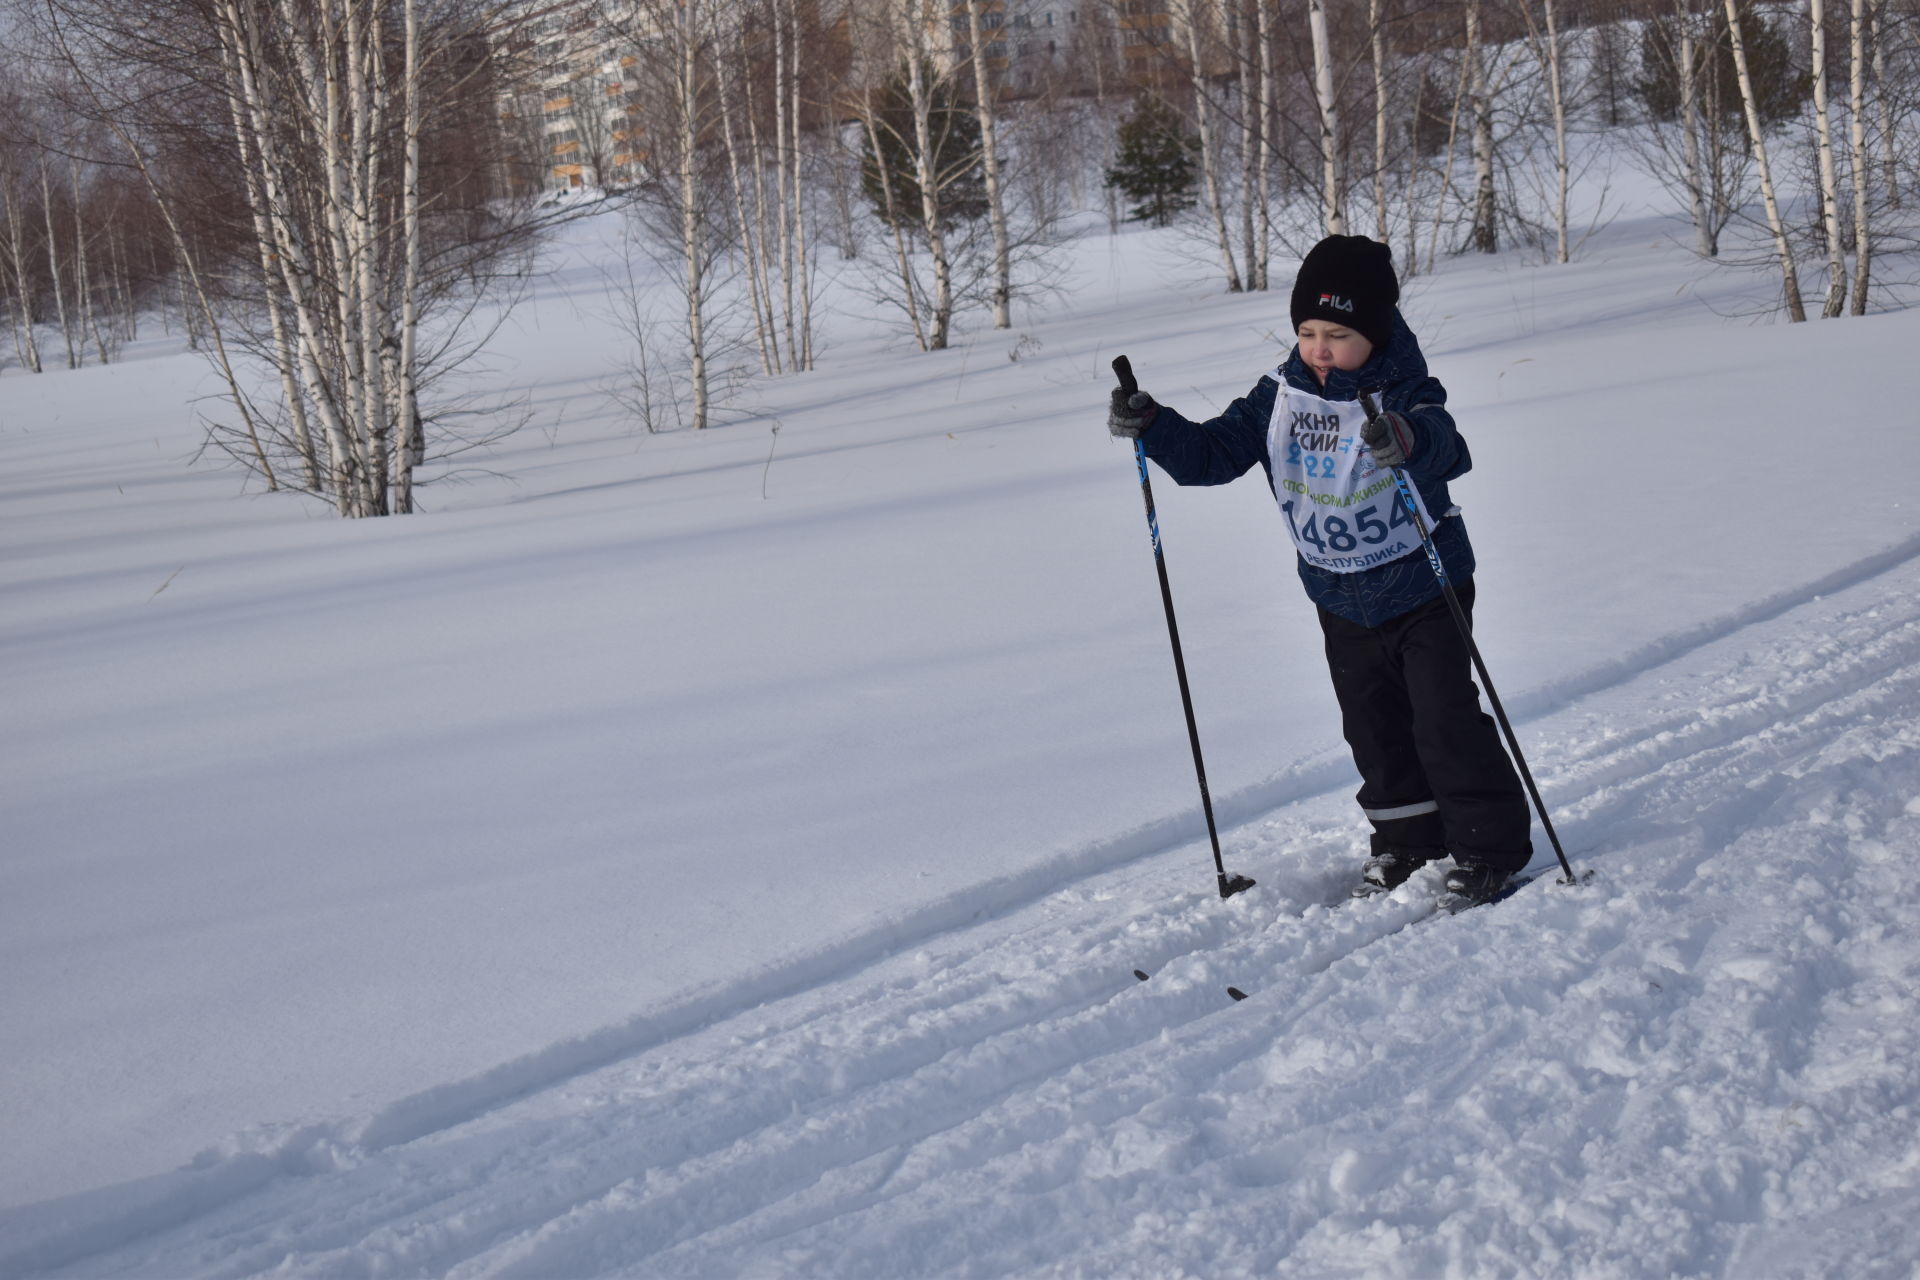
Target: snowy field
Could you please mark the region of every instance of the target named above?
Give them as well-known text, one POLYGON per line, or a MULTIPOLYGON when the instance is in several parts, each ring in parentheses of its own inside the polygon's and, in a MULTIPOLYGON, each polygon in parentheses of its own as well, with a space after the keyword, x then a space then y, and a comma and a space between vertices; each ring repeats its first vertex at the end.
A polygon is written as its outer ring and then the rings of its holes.
POLYGON ((606 225, 581 225, 491 351, 492 375, 534 414, 467 482, 428 490, 426 515, 353 524, 190 459, 203 365, 158 337, 109 368, 0 379, 0 1173, 0 1276, 1912 1277, 1920 1263, 1920 650, 1920 310, 1797 326, 1753 316, 1768 279, 1703 269, 1660 218, 1630 209, 1563 268, 1518 255, 1448 262, 1404 301, 1478 464, 1455 488, 1480 555, 1478 635, 1585 887, 1538 882, 1494 909, 1436 917, 1437 869, 1382 900, 1345 901, 1366 843, 1312 616, 1258 475, 1221 490, 1155 489, 1229 867, 1260 883, 1223 904, 1214 887, 1131 456, 1102 426, 1111 357, 1128 353, 1146 390, 1197 418, 1244 392, 1282 354, 1286 293, 1226 298, 1162 232, 1092 233, 1072 246, 1071 292, 998 334, 973 319, 952 350, 923 356, 882 333, 843 290, 817 373, 759 384, 737 420, 700 435, 639 433, 600 391, 622 343, 599 298, 606 225))

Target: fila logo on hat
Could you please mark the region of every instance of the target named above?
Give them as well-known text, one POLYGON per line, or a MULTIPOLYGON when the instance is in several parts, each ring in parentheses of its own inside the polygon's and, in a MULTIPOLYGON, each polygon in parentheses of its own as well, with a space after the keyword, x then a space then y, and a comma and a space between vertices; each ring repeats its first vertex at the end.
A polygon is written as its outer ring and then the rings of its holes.
POLYGON ((1352 301, 1330 293, 1323 293, 1319 295, 1318 305, 1350 313, 1355 309, 1352 301))

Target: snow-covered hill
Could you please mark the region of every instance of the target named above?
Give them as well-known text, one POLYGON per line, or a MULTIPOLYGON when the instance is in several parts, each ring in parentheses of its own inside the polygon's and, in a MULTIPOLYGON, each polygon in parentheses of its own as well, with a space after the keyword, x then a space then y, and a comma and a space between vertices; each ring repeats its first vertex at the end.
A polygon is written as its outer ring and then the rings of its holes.
POLYGON ((0 863, 0 1274, 173 1275, 1908 1276, 1920 1255, 1920 949, 1913 855, 1920 846, 1920 512, 1907 494, 1920 443, 1903 353, 1920 348, 1920 312, 1788 327, 1724 319, 1766 282, 1701 272, 1652 220, 1622 219, 1569 267, 1465 261, 1413 286, 1407 303, 1478 462, 1455 488, 1482 558, 1477 630, 1571 853, 1592 884, 1537 883, 1495 909, 1437 918, 1431 871, 1386 900, 1344 901, 1364 841, 1311 617, 1259 483, 1156 494, 1230 866, 1260 886, 1223 904, 1213 885, 1130 458, 1100 427, 1110 357, 1125 350, 1149 391, 1195 415, 1242 392, 1277 356, 1285 296, 1222 298, 1150 233, 1081 240, 1067 302, 934 355, 909 354, 845 316, 819 373, 763 385, 759 416, 698 436, 636 436, 594 391, 620 341, 594 312, 591 234, 498 345, 497 363, 537 412, 484 476, 409 519, 347 524, 186 463, 198 366, 162 349, 109 369, 0 379, 0 692, 9 708, 0 863))

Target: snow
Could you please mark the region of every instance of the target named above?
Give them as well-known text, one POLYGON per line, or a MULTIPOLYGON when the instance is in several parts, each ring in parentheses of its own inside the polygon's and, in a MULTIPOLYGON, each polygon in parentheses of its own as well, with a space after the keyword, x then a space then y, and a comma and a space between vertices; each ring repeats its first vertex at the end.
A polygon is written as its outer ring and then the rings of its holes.
POLYGON ((1163 233, 1090 234, 1072 246, 1071 296, 940 354, 910 353, 841 292, 818 373, 758 383, 748 414, 703 434, 636 434, 597 390, 622 346, 598 299, 606 225, 587 224, 492 349, 494 375, 535 417, 461 484, 430 488, 426 515, 352 524, 191 459, 204 366, 158 337, 110 368, 0 378, 0 823, 0 1274, 596 1276, 1909 1276, 1920 1254, 1920 907, 1920 515, 1907 491, 1920 451, 1906 353, 1920 348, 1920 311, 1793 326, 1748 319, 1767 278, 1702 270, 1651 213, 1613 222, 1570 266, 1453 260, 1405 302, 1477 459, 1456 489, 1481 557, 1475 628, 1570 854, 1590 884, 1535 883, 1496 909, 1436 917, 1437 868, 1384 899, 1345 900, 1365 840, 1311 613, 1258 479, 1215 490, 1155 489, 1228 865, 1259 887, 1217 899, 1130 455, 1100 427, 1112 355, 1127 352, 1148 391, 1196 416, 1242 393, 1275 360, 1285 295, 1222 297, 1163 233))

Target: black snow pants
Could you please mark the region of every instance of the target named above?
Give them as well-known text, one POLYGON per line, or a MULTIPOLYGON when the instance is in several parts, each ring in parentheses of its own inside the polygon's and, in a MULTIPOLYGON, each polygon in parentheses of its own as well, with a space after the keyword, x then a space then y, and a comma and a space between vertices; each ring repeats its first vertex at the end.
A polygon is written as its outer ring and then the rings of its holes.
MULTIPOLYGON (((1468 647, 1443 596, 1374 627, 1363 626, 1322 609, 1319 613, 1331 677, 1342 713, 1344 734, 1363 782, 1356 798, 1373 825, 1372 852, 1404 851, 1435 860, 1451 853, 1458 862, 1517 872, 1531 858, 1530 813, 1521 785, 1491 716, 1481 709, 1468 647)), ((1470 620, 1474 591, 1472 580, 1456 584, 1456 593, 1470 620)))

